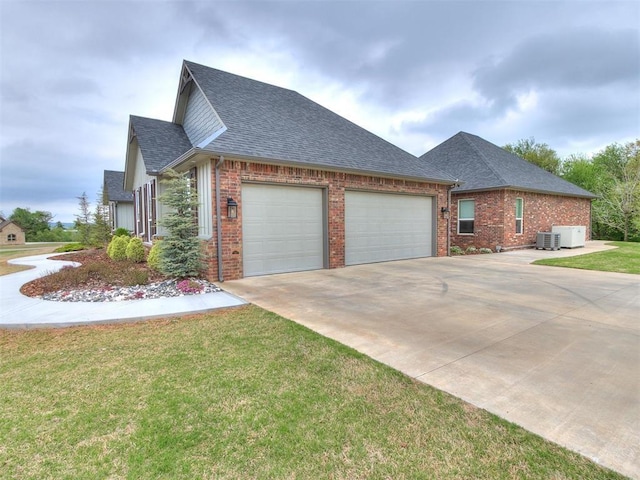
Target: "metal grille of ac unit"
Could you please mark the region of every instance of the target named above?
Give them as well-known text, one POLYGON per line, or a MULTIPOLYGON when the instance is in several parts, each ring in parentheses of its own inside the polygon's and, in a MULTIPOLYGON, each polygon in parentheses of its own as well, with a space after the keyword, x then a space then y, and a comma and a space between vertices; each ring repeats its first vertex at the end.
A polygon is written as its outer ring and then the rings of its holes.
POLYGON ((561 236, 559 233, 545 232, 538 232, 536 240, 536 249, 542 249, 559 250, 561 245, 561 236))

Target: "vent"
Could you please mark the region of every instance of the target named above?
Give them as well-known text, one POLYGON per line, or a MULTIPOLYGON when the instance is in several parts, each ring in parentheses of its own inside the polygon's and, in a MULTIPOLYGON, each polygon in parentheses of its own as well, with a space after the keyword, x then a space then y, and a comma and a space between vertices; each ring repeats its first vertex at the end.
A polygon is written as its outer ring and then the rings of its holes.
POLYGON ((561 237, 560 233, 546 232, 538 232, 536 242, 536 249, 542 249, 559 250, 561 246, 561 237))

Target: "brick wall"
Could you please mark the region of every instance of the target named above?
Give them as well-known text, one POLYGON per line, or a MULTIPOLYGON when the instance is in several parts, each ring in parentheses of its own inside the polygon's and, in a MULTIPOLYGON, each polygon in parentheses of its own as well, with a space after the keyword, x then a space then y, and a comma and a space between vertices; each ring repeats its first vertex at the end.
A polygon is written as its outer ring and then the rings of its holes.
MULTIPOLYGON (((339 268, 345 266, 345 231, 344 227, 345 213, 345 189, 357 189, 373 191, 429 195, 433 195, 436 204, 437 232, 437 256, 447 255, 446 236, 447 225, 440 214, 440 208, 447 203, 447 187, 443 185, 325 171, 321 170, 262 164, 235 160, 226 160, 220 169, 220 196, 221 202, 223 274, 226 281, 243 277, 242 256, 242 199, 241 188, 242 182, 261 182, 286 185, 305 185, 325 188, 327 192, 328 206, 328 260, 329 268, 339 268), (226 199, 230 196, 238 202, 238 219, 227 219, 226 199)), ((213 188, 212 206, 214 233, 207 245, 207 254, 209 261, 207 274, 209 279, 218 281, 218 269, 216 253, 217 237, 215 211, 215 192, 213 188)), ((215 168, 212 168, 212 183, 214 182, 215 168)))
POLYGON ((493 250, 498 245, 508 248, 531 246, 535 244, 537 231, 550 231, 553 225, 586 225, 586 240, 590 239, 590 200, 588 199, 511 190, 496 190, 466 194, 452 194, 452 219, 451 226, 452 244, 465 248, 472 246, 479 248, 489 248, 493 250), (457 235, 457 208, 459 199, 475 199, 475 223, 473 235, 457 235), (524 205, 522 234, 516 234, 515 204, 517 198, 522 198, 524 205))

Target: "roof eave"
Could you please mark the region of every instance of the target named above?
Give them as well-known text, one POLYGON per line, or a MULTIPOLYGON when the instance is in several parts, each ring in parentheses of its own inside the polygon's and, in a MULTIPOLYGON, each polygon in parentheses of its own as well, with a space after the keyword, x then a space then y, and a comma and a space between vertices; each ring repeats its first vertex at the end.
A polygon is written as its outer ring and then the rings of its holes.
POLYGON ((580 198, 591 199, 591 200, 599 198, 598 196, 593 194, 587 195, 575 194, 564 192, 553 191, 540 189, 536 189, 512 185, 506 185, 504 186, 498 186, 482 188, 463 188, 459 190, 453 190, 453 193, 474 193, 486 191, 507 190, 514 190, 535 193, 550 195, 573 197, 580 198))
POLYGON ((196 155, 201 155, 205 154, 218 157, 222 156, 226 159, 244 161, 274 165, 280 165, 339 172, 360 175, 409 180, 425 183, 434 183, 446 185, 454 185, 459 182, 438 178, 423 177, 407 175, 401 175, 371 170, 362 170, 334 167, 318 164, 258 156, 232 153, 215 150, 194 148, 187 152, 174 162, 163 169, 162 173, 170 168, 174 168, 196 155))

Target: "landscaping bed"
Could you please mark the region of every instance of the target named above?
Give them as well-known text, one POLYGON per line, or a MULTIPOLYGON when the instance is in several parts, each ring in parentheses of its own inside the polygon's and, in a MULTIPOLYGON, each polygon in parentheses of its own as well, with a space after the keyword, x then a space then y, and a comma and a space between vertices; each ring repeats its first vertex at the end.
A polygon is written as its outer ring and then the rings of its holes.
POLYGON ((169 278, 149 266, 146 262, 117 261, 110 259, 104 249, 90 249, 53 257, 52 259, 77 262, 82 265, 78 267, 67 266, 60 270, 27 283, 21 289, 21 293, 27 296, 56 301, 77 301, 92 302, 115 301, 169 297, 217 292, 221 289, 203 279, 178 280, 169 278))

